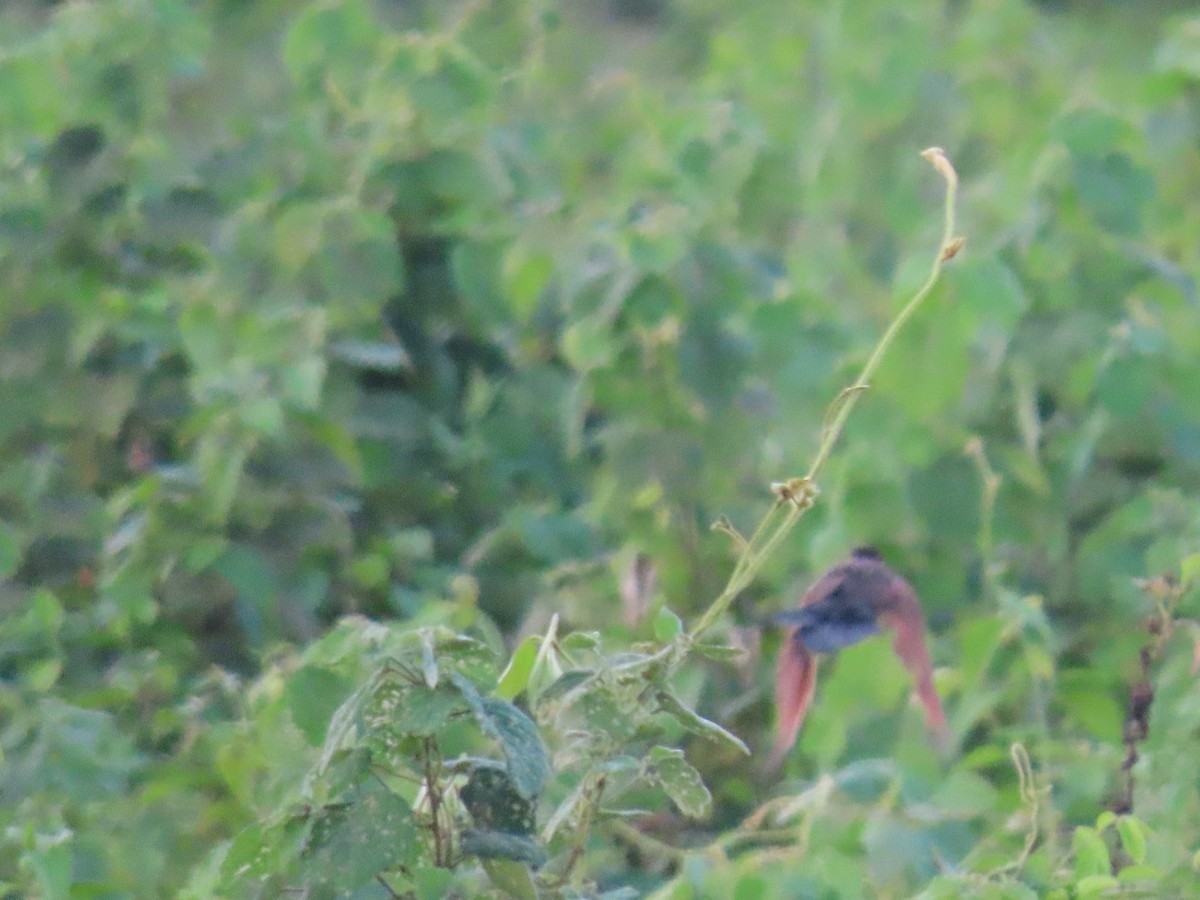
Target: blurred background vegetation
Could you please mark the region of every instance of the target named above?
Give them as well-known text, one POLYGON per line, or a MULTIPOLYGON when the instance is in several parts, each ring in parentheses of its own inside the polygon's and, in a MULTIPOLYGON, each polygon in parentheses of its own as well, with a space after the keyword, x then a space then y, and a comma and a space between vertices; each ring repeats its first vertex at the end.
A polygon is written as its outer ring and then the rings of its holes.
MULTIPOLYGON (((854 544, 872 543, 917 586, 930 621, 937 677, 960 748, 950 763, 932 757, 904 676, 881 641, 856 646, 823 673, 816 707, 783 776, 771 777, 701 737, 677 737, 715 797, 709 820, 682 819, 659 797, 654 841, 711 849, 685 857, 596 829, 580 870, 592 886, 677 897, 1032 896, 1053 890, 1195 896, 1200 835, 1200 688, 1192 670, 1200 576, 1200 19, 1188 2, 629 0, 339 0, 28 2, 0 8, 0 894, 22 898, 199 896, 238 831, 281 807, 310 762, 352 679, 295 677, 304 648, 352 613, 401 629, 440 623, 479 636, 500 658, 559 614, 561 631, 596 630, 613 649, 650 637, 661 605, 692 621, 721 590, 735 557, 728 537, 708 529, 720 514, 748 530, 769 505, 768 483, 805 471, 828 403, 855 375, 900 302, 922 281, 939 235, 942 186, 917 151, 943 145, 962 177, 959 229, 969 246, 891 352, 821 479, 821 498, 720 629, 741 661, 687 666, 678 693, 759 751, 769 742, 771 670, 779 636, 762 623, 854 544), (743 822, 771 798, 785 841, 752 841, 743 822), (1128 698, 1143 680, 1156 690, 1144 742, 1128 698), (1022 780, 1009 752, 1023 745, 1032 763, 1022 780)), ((374 880, 355 896, 387 896, 374 880)))

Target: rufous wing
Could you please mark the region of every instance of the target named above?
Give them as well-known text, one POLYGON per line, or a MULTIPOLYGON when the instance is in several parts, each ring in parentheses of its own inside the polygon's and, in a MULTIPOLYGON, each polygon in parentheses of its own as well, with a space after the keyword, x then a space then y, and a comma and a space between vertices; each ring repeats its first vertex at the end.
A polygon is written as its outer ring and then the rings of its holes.
POLYGON ((771 770, 778 767, 794 743, 814 694, 818 664, 818 658, 806 649, 798 639, 796 629, 792 628, 787 631, 777 666, 775 692, 778 725, 776 739, 768 765, 771 770))

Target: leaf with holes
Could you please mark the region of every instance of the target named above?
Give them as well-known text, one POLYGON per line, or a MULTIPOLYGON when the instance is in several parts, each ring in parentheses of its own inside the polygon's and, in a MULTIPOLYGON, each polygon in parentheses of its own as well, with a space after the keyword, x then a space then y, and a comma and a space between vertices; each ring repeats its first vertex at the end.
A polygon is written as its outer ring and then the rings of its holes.
POLYGON ((708 815, 711 809, 711 796, 697 771, 686 761, 682 750, 657 746, 652 748, 646 761, 645 778, 663 789, 683 814, 693 818, 700 818, 708 815))

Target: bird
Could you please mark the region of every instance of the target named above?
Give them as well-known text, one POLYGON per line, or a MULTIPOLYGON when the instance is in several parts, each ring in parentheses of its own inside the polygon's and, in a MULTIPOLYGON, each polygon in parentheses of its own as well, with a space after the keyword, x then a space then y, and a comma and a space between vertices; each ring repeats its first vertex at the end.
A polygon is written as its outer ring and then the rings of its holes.
POLYGON ((894 651, 915 680, 915 690, 924 707, 927 729, 938 745, 947 746, 949 734, 945 715, 933 681, 931 663, 925 639, 926 623, 914 588, 901 576, 889 567, 874 547, 855 547, 849 559, 829 569, 804 592, 798 608, 774 615, 773 621, 788 628, 777 665, 775 693, 778 716, 777 734, 769 765, 777 769, 793 746, 813 697, 819 657, 835 653, 883 631, 892 632, 894 651))

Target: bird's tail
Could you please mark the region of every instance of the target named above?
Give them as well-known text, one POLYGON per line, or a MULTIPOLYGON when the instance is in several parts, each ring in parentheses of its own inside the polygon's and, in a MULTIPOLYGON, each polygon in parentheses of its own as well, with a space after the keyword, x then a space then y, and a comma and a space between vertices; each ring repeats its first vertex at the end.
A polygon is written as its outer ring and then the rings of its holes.
POLYGON ((797 638, 795 629, 789 629, 786 633, 776 672, 776 704, 778 720, 777 736, 768 765, 770 771, 777 769, 794 743, 815 691, 818 658, 806 650, 797 638))

